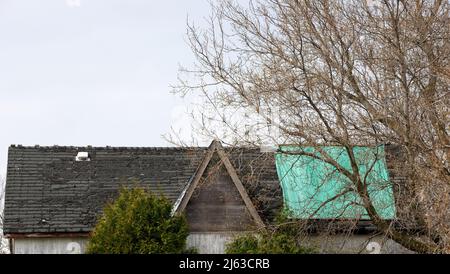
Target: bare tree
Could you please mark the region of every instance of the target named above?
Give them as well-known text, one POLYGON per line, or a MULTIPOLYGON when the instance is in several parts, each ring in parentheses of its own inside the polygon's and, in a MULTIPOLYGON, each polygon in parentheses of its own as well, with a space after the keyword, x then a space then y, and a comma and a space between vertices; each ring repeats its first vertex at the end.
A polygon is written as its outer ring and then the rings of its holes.
POLYGON ((180 82, 175 91, 181 93, 200 91, 206 100, 197 113, 197 131, 203 135, 217 137, 231 144, 243 143, 260 145, 269 141, 273 144, 295 144, 301 147, 313 147, 314 151, 301 150, 294 153, 320 160, 336 168, 350 183, 345 189, 358 195, 371 220, 381 232, 408 249, 421 253, 450 253, 449 203, 450 183, 450 152, 449 121, 450 115, 449 76, 450 39, 449 0, 375 0, 371 1, 343 0, 326 1, 294 0, 255 0, 244 6, 232 0, 220 0, 212 4, 213 11, 207 29, 199 29, 192 24, 188 25, 188 40, 197 61, 192 69, 181 68, 180 82), (397 145, 402 152, 400 167, 405 177, 404 185, 410 195, 403 209, 407 214, 399 215, 395 225, 381 217, 373 205, 365 176, 359 172, 354 146, 372 146, 388 143, 397 145), (324 144, 344 147, 351 164, 351 169, 344 168, 323 149, 324 144), (412 233, 397 224, 413 223, 418 230, 412 233))

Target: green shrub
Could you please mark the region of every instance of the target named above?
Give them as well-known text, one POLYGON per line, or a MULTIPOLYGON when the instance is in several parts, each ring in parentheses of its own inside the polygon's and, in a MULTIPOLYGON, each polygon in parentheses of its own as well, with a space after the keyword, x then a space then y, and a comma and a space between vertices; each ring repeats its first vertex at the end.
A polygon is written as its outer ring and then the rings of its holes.
POLYGON ((226 247, 226 253, 229 254, 304 254, 317 253, 314 248, 303 246, 300 242, 302 231, 300 226, 286 217, 285 213, 283 213, 275 219, 278 224, 258 234, 253 233, 249 233, 238 236, 230 243, 226 247))
POLYGON ((186 220, 184 216, 171 216, 172 203, 164 197, 157 196, 140 188, 122 188, 120 194, 116 201, 107 205, 101 218, 97 224, 90 238, 87 249, 87 253, 104 254, 145 254, 182 253, 185 251, 186 239, 188 235, 188 228, 186 220))
POLYGON ((239 236, 226 246, 226 254, 305 254, 316 253, 316 251, 312 248, 302 246, 295 237, 288 234, 277 232, 264 232, 257 235, 253 234, 246 234, 239 236))
POLYGON ((259 251, 259 243, 260 239, 258 239, 258 236, 253 234, 244 234, 235 238, 232 242, 228 243, 225 250, 226 254, 253 254, 262 253, 257 251, 259 251))

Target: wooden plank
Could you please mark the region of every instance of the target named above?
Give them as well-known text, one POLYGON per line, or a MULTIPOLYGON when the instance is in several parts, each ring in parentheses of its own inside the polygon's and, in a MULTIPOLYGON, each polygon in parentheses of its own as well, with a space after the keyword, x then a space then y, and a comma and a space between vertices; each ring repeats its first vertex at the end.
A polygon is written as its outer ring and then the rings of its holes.
POLYGON ((196 172, 193 179, 188 186, 188 188, 184 194, 180 203, 175 212, 178 213, 183 212, 193 193, 204 172, 206 169, 216 149, 217 144, 217 140, 214 140, 208 149, 208 151, 199 167, 196 172))
POLYGON ((191 232, 232 231, 246 231, 255 227, 255 223, 239 193, 224 167, 221 171, 223 173, 207 182, 198 185, 185 210, 191 232))
POLYGON ((217 153, 218 153, 228 172, 231 178, 239 192, 249 211, 259 228, 263 228, 266 226, 265 225, 255 208, 246 191, 235 170, 222 148, 221 147, 217 149, 217 153))

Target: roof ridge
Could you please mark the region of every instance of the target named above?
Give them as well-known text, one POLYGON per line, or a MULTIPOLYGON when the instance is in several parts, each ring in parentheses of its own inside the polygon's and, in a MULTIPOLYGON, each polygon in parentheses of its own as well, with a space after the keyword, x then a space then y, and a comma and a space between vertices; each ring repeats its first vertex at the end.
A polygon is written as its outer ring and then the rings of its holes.
POLYGON ((208 147, 199 146, 195 147, 191 146, 183 146, 175 147, 177 146, 170 147, 156 146, 152 147, 152 146, 147 147, 143 146, 86 146, 59 146, 61 145, 45 146, 38 145, 30 146, 25 146, 20 144, 16 145, 11 143, 10 148, 27 149, 83 149, 106 150, 118 150, 122 149, 133 150, 170 150, 193 149, 208 149, 208 147))
MULTIPOLYGON (((172 146, 174 147, 166 146, 167 147, 161 146, 89 146, 91 145, 83 146, 55 145, 49 146, 35 145, 31 145, 11 144, 9 148, 35 149, 36 148, 50 149, 54 148, 59 149, 101 149, 107 150, 122 149, 137 149, 160 150, 164 149, 167 150, 190 149, 209 149, 205 146, 172 146)), ((260 147, 254 146, 239 146, 235 147, 222 147, 226 150, 251 149, 260 149, 260 147)))

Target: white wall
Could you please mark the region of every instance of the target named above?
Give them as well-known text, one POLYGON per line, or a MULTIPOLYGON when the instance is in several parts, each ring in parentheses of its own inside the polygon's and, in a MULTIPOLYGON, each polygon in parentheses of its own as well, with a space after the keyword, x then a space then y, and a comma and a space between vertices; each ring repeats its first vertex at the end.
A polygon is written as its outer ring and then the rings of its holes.
POLYGON ((14 239, 14 253, 17 254, 80 254, 85 252, 88 239, 86 238, 26 238, 22 239, 14 239))
MULTIPOLYGON (((14 239, 14 254, 57 254, 86 253, 87 238, 25 238, 23 239, 14 239)), ((193 233, 188 236, 187 243, 187 247, 194 247, 202 254, 223 254, 224 252, 226 243, 234 237, 235 233, 193 233)))
MULTIPOLYGON (((371 253, 392 254, 413 253, 393 241, 380 236, 371 238, 364 235, 356 235, 348 236, 336 235, 327 237, 319 236, 309 236, 304 239, 306 245, 312 245, 317 247, 321 253, 371 253)), ((25 239, 14 239, 14 253, 19 254, 77 254, 86 252, 87 238, 29 238, 25 239)), ((192 233, 188 236, 187 243, 187 247, 195 247, 200 254, 224 254, 226 243, 232 240, 236 233, 192 233)))
MULTIPOLYGON (((343 235, 337 235, 325 237, 323 236, 315 236, 309 235, 304 240, 306 246, 314 247, 321 253, 346 253, 350 254, 354 253, 373 254, 407 254, 412 252, 393 241, 381 236, 374 237, 370 237, 366 235, 351 235, 347 236, 343 235)), ((239 235, 236 233, 193 233, 188 236, 187 245, 189 247, 195 247, 200 254, 224 254, 226 243, 232 241, 234 236, 239 235)))
POLYGON ((191 233, 187 239, 187 248, 192 248, 193 247, 197 249, 198 253, 203 254, 225 254, 225 249, 226 243, 232 240, 236 233, 191 233))
MULTIPOLYGON (((21 239, 14 239, 14 254, 57 254, 86 253, 87 238, 23 238, 21 239)), ((225 250, 225 246, 227 242, 233 239, 235 233, 193 233, 188 236, 187 243, 188 248, 195 247, 200 254, 223 254, 225 250)))
POLYGON ((305 239, 305 243, 309 244, 318 248, 321 253, 342 253, 383 254, 408 254, 412 252, 393 241, 382 236, 372 237, 365 235, 352 235, 348 236, 342 235, 335 235, 331 236, 309 236, 305 239))
POLYGON ((4 206, 4 197, 5 191, 4 193, 5 187, 5 180, 0 171, 0 254, 7 254, 9 253, 9 249, 8 240, 4 238, 3 231, 3 220, 4 214, 3 210, 4 206))

